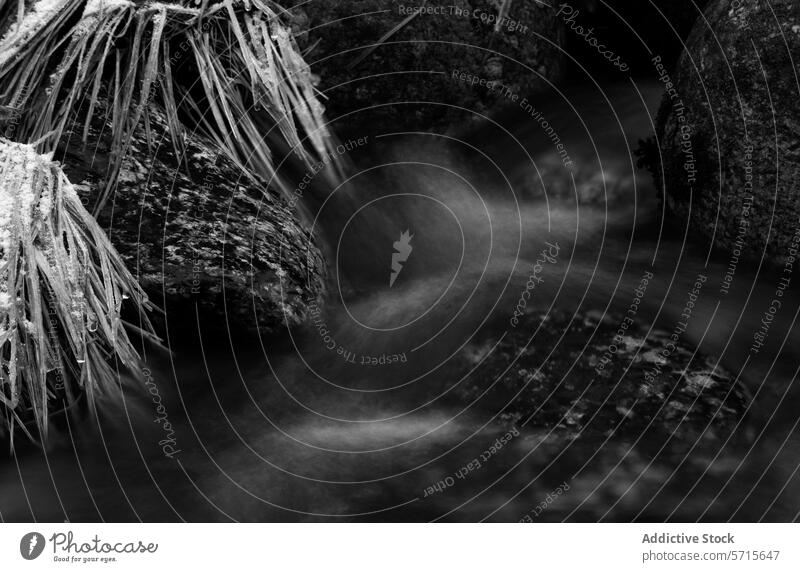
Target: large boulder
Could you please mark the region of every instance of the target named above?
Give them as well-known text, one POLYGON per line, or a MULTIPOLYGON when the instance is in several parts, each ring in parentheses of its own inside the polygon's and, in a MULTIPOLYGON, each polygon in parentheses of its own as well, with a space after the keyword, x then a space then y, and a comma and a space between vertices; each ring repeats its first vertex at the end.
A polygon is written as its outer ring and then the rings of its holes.
MULTIPOLYGON (((308 48, 304 56, 320 79, 319 87, 325 94, 329 119, 334 119, 344 114, 355 112, 335 125, 337 129, 382 130, 445 128, 473 115, 469 112, 487 113, 509 99, 498 89, 486 89, 485 82, 492 81, 522 96, 534 93, 561 76, 563 28, 552 9, 537 2, 505 2, 494 0, 458 0, 441 5, 412 0, 389 5, 381 0, 365 0, 338 2, 315 0, 290 9, 292 27, 299 44, 308 48), (469 74, 469 80, 453 78, 456 71, 469 74), (472 86, 473 76, 478 83, 472 86), (406 102, 432 102, 416 104, 406 102)), ((288 8, 297 2, 282 2, 288 8)))
POLYGON ((669 443, 669 454, 679 458, 701 438, 725 439, 746 412, 750 400, 743 384, 711 358, 697 353, 683 343, 674 343, 671 333, 657 329, 647 332, 636 326, 628 327, 624 316, 592 312, 575 314, 558 310, 547 313, 530 313, 520 319, 520 326, 509 332, 500 341, 491 335, 478 337, 461 352, 464 373, 480 367, 470 378, 477 381, 459 386, 456 392, 466 403, 474 402, 498 414, 495 420, 508 428, 535 429, 567 442, 577 439, 631 443, 642 440, 641 447, 655 455, 665 443, 669 443), (537 332, 535 340, 531 340, 531 332, 537 332))
MULTIPOLYGON (((800 52, 800 6, 791 0, 776 0, 770 3, 718 0, 711 3, 703 19, 697 22, 674 74, 665 68, 660 72, 668 90, 659 113, 657 131, 663 163, 664 195, 668 208, 681 220, 689 220, 691 234, 714 242, 714 246, 738 257, 741 252, 760 257, 763 251, 773 263, 783 263, 797 245, 797 233, 800 228, 800 204, 797 193, 797 173, 800 168, 800 102, 797 73, 792 54, 800 52)), ((656 181, 661 184, 659 169, 656 164, 656 181)))
MULTIPOLYGON (((311 302, 319 303, 325 291, 325 264, 313 236, 287 201, 263 181, 242 171, 209 141, 194 133, 185 134, 185 151, 179 161, 172 144, 164 114, 152 105, 148 113, 149 142, 143 124, 137 128, 120 172, 115 191, 98 218, 127 265, 154 302, 169 313, 200 310, 201 316, 214 318, 216 324, 226 324, 235 332, 259 330, 268 335, 304 321, 311 302)), ((110 146, 110 126, 94 119, 85 146, 81 141, 82 123, 64 137, 58 155, 86 204, 92 207, 105 178, 110 146)), ((99 109, 93 117, 106 117, 105 109, 99 109)))
MULTIPOLYGON (((454 391, 461 408, 481 411, 492 418, 500 436, 488 449, 490 458, 498 450, 497 462, 485 463, 486 470, 496 470, 503 484, 466 509, 483 518, 529 522, 573 520, 662 520, 669 515, 695 519, 711 496, 718 493, 719 483, 734 474, 738 462, 725 445, 742 442, 741 424, 753 402, 744 384, 712 358, 700 354, 664 330, 647 331, 635 324, 621 331, 625 315, 558 311, 529 313, 520 319, 519 327, 501 337, 490 334, 479 336, 460 353, 462 375, 473 371, 454 391), (518 502, 508 503, 508 491, 519 492, 518 502)), ((740 502, 740 497, 714 507, 723 513, 740 502)), ((463 497, 451 502, 456 507, 463 497)))

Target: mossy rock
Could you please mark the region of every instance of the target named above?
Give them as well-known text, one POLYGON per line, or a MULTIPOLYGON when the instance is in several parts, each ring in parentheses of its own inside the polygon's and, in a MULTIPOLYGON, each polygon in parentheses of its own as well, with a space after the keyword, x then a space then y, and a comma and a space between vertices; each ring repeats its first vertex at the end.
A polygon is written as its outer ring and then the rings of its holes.
POLYGON ((779 0, 769 3, 716 0, 708 6, 704 20, 697 21, 675 72, 671 77, 675 90, 664 98, 659 114, 657 129, 665 180, 662 190, 667 206, 682 224, 689 220, 691 234, 701 237, 723 251, 731 253, 741 251, 756 257, 766 256, 771 262, 779 264, 787 260, 800 228, 800 204, 797 191, 797 175, 800 165, 800 95, 792 54, 800 51, 800 5, 790 0, 779 0))
MULTIPOLYGON (((314 0, 290 11, 293 16, 291 24, 299 44, 308 50, 304 56, 320 79, 318 87, 326 96, 327 113, 337 131, 374 131, 413 129, 444 129, 492 111, 507 100, 499 91, 453 79, 452 74, 456 70, 498 82, 522 96, 533 94, 561 76, 563 30, 553 10, 535 2, 511 2, 505 26, 497 31, 492 19, 497 17, 502 2, 487 0, 456 0, 445 6, 426 5, 427 8, 441 8, 445 13, 420 13, 366 56, 367 50, 425 3, 418 1, 389 5, 379 0, 354 0, 339 2, 314 0)), ((282 2, 288 9, 296 3, 282 2)))
MULTIPOLYGON (((305 321, 310 302, 320 303, 325 293, 325 265, 315 238, 286 200, 262 180, 242 171, 209 141, 192 132, 184 135, 185 151, 179 161, 174 150, 164 114, 153 105, 148 112, 149 141, 142 121, 134 134, 112 196, 97 218, 128 266, 155 303, 166 310, 168 315, 190 313, 193 325, 196 307, 201 319, 213 319, 215 327, 273 334, 305 321)), ((66 133, 58 154, 87 205, 92 206, 105 179, 110 146, 110 126, 94 119, 85 146, 81 141, 82 123, 76 123, 75 133, 66 133)), ((106 117, 105 109, 99 109, 93 117, 106 117)))
POLYGON ((479 366, 457 389, 460 399, 495 414, 495 422, 510 428, 534 430, 559 441, 581 440, 595 442, 635 443, 654 454, 667 444, 672 455, 686 451, 701 439, 725 439, 744 415, 750 401, 745 386, 713 359, 696 353, 686 346, 671 339, 672 333, 654 329, 648 333, 633 326, 617 337, 624 316, 567 313, 554 311, 547 314, 528 314, 498 342, 492 334, 478 339, 465 348, 461 356, 464 373, 479 366))

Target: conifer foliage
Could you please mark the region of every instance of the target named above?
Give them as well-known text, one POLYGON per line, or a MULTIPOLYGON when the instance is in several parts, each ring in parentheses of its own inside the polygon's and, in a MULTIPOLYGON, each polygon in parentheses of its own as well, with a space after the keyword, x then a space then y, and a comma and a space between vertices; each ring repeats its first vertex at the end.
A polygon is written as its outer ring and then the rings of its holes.
POLYGON ((130 297, 133 307, 143 310, 139 324, 129 326, 146 333, 153 331, 144 312, 149 306, 146 297, 94 219, 83 206, 75 189, 55 162, 35 151, 33 146, 0 140, 0 304, 0 433, 11 438, 18 429, 35 441, 46 440, 52 408, 69 409, 84 395, 91 412, 97 396, 116 389, 117 367, 135 371, 141 362, 120 317, 123 300, 130 297))

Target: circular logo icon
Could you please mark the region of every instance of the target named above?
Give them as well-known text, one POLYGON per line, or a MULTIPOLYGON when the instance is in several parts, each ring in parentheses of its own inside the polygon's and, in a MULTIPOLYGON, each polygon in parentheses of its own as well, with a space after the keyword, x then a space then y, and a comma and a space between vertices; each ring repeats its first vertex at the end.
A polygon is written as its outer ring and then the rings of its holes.
POLYGON ((30 532, 23 536, 20 542, 20 552, 23 558, 27 560, 33 560, 40 556, 45 547, 45 537, 41 533, 35 532, 30 532))

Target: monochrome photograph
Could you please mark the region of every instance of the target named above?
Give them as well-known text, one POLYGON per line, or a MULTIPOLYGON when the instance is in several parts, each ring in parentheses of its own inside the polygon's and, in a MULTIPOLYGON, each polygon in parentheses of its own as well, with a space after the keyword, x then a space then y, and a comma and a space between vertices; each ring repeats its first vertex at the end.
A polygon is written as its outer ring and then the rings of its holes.
POLYGON ((783 570, 792 556, 776 544, 747 543, 734 524, 796 523, 800 518, 800 193, 800 4, 790 0, 408 0, 0 0, 0 520, 8 525, 11 569, 43 554, 39 562, 144 562, 156 552, 144 526, 127 535, 105 528, 69 528, 102 523, 337 523, 343 527, 368 523, 500 523, 557 526, 580 523, 637 526, 625 551, 639 565, 669 560, 739 560, 783 570))

